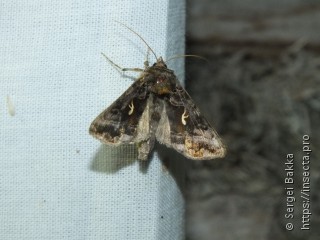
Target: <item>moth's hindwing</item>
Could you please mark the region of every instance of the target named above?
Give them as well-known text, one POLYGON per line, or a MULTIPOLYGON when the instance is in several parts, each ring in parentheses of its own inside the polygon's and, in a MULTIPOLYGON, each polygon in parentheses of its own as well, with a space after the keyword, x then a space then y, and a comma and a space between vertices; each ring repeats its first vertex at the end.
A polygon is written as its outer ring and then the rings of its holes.
POLYGON ((225 156, 225 148, 216 132, 207 121, 200 113, 199 109, 195 105, 188 93, 177 83, 177 87, 175 91, 170 94, 169 97, 164 99, 164 107, 162 111, 159 127, 156 132, 156 137, 158 141, 176 150, 184 155, 185 157, 196 160, 201 160, 217 158, 221 158, 225 156))
POLYGON ((100 114, 96 118, 92 123, 89 129, 90 134, 97 138, 104 143, 109 145, 130 144, 143 141, 149 138, 149 110, 148 101, 149 93, 145 84, 138 79, 133 83, 129 89, 125 92, 110 106, 100 114))

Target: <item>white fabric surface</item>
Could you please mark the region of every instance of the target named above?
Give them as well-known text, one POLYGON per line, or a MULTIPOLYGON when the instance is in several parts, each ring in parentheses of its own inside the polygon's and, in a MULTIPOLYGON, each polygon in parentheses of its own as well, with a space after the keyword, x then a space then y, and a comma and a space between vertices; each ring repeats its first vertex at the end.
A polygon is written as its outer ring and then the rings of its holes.
MULTIPOLYGON (((135 0, 85 1, 44 1, 30 0, 10 1, 1 2, 0 17, 0 158, 1 162, 0 175, 0 239, 132 239, 142 240, 163 239, 184 239, 184 202, 178 182, 183 178, 183 166, 177 161, 170 159, 172 170, 167 171, 162 165, 156 154, 148 164, 143 165, 136 161, 136 150, 131 147, 112 148, 103 146, 88 134, 88 128, 92 120, 127 88, 131 85, 132 80, 123 76, 100 55, 102 51, 115 62, 124 67, 142 67, 146 52, 146 47, 138 37, 113 20, 117 20, 128 25, 144 37, 157 54, 166 58, 176 54, 184 54, 184 0, 150 1, 135 0), (15 108, 15 115, 11 116, 8 112, 6 101, 8 95, 15 108)), ((179 78, 183 79, 183 58, 169 63, 179 78)), ((150 54, 151 62, 155 61, 150 54)), ((129 76, 137 76, 134 72, 129 76)))

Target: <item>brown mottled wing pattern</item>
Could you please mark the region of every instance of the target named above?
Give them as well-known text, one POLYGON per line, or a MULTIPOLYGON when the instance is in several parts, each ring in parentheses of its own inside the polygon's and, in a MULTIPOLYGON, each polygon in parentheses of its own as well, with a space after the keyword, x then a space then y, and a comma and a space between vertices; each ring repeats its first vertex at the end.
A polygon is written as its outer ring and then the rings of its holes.
POLYGON ((156 132, 156 137, 158 141, 170 147, 183 154, 185 157, 196 160, 202 160, 225 157, 225 148, 216 132, 202 115, 187 92, 177 83, 176 88, 168 97, 164 98, 164 106, 158 128, 156 132))
POLYGON ((92 123, 89 129, 90 134, 97 138, 103 143, 111 145, 130 144, 143 141, 149 138, 149 108, 147 99, 149 95, 146 84, 138 79, 110 106, 100 114, 98 116, 92 123))

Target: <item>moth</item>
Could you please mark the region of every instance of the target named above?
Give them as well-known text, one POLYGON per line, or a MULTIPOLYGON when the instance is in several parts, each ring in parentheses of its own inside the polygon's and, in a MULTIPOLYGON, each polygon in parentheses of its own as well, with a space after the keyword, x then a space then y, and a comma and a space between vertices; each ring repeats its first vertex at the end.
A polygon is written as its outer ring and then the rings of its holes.
POLYGON ((128 89, 114 102, 105 110, 97 116, 90 126, 89 133, 106 145, 117 146, 123 144, 136 144, 138 149, 138 160, 147 160, 151 151, 152 151, 156 140, 160 143, 174 149, 189 159, 198 160, 204 160, 224 157, 226 153, 226 149, 217 133, 202 115, 192 99, 179 82, 173 71, 167 67, 166 62, 160 57, 158 58, 154 52, 142 37, 130 28, 125 26, 142 40, 152 52, 156 59, 156 61, 151 67, 146 60, 144 69, 136 68, 132 69, 122 68, 115 64, 105 56, 114 66, 124 71, 135 71, 140 72, 140 75, 128 89))

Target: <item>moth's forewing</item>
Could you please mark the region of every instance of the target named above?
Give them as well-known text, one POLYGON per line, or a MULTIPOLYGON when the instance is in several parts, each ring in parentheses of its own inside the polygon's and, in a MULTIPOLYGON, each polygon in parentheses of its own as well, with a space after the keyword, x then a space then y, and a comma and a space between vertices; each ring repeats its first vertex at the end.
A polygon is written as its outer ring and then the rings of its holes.
POLYGON ((149 119, 148 107, 147 106, 149 94, 144 83, 138 79, 110 106, 96 117, 96 119, 90 124, 89 133, 104 143, 111 145, 130 144, 148 139, 149 129, 148 125, 149 119))
POLYGON ((203 160, 217 158, 221 158, 225 156, 225 148, 220 138, 216 132, 202 115, 188 94, 177 81, 176 86, 176 90, 171 93, 168 98, 164 98, 164 106, 159 125, 156 133, 156 137, 159 142, 178 151, 188 158, 196 160, 203 160))

